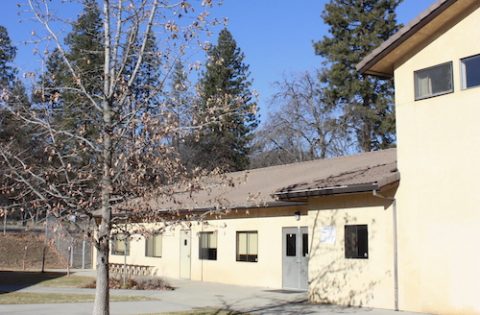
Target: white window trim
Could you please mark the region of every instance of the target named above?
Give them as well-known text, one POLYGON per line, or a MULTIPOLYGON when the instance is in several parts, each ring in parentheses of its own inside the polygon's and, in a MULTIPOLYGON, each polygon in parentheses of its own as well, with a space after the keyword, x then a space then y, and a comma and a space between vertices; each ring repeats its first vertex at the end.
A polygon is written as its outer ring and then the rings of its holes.
POLYGON ((461 89, 463 90, 467 90, 476 88, 480 87, 480 84, 471 87, 467 87, 466 68, 464 61, 465 60, 476 57, 480 58, 480 54, 476 54, 474 55, 468 56, 460 59, 460 68, 461 74, 460 72, 461 84, 461 89))
POLYGON ((441 63, 435 65, 417 70, 414 71, 414 81, 413 79, 414 87, 414 101, 418 101, 435 97, 448 94, 453 93, 455 89, 454 88, 455 84, 454 83, 454 70, 453 63, 452 61, 449 61, 441 63), (436 93, 426 96, 421 97, 417 97, 417 73, 423 71, 438 67, 446 64, 450 64, 451 68, 451 89, 449 90, 436 93))

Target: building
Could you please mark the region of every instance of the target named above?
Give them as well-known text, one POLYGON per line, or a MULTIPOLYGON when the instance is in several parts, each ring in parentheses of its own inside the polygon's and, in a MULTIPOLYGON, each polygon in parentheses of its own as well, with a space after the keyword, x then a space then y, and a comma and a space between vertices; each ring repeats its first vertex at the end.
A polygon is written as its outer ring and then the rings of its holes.
POLYGON ((357 68, 364 73, 394 77, 395 87, 398 148, 397 153, 398 167, 402 177, 396 197, 398 212, 398 304, 400 309, 445 314, 480 314, 480 268, 480 253, 475 249, 480 223, 478 180, 480 169, 478 162, 480 158, 480 125, 477 119, 480 114, 480 8, 480 0, 443 0, 437 2, 428 10, 369 55, 357 68))
POLYGON ((477 184, 480 173, 480 122, 480 0, 440 0, 365 58, 357 67, 364 74, 395 78, 398 148, 339 158, 307 162, 227 174, 240 184, 198 193, 187 207, 200 212, 212 207, 212 200, 221 198, 227 202, 227 212, 219 216, 210 216, 201 222, 192 221, 166 229, 162 235, 132 240, 127 248, 122 241, 114 241, 111 263, 123 263, 125 252, 127 264, 151 266, 157 275, 236 284, 292 289, 307 289, 312 302, 374 307, 441 314, 480 314, 480 255, 476 245, 480 223, 480 195, 477 184))
MULTIPOLYGON (((356 204, 348 207, 354 208, 363 203, 367 206, 376 205, 374 211, 383 213, 385 200, 372 197, 372 191, 397 186, 399 176, 396 167, 396 150, 392 149, 333 159, 319 160, 264 168, 228 174, 228 178, 222 178, 222 182, 236 183, 232 185, 222 185, 215 181, 203 186, 204 190, 196 192, 191 198, 177 197, 180 209, 192 209, 188 213, 202 213, 221 203, 226 210, 220 210, 202 220, 187 221, 167 227, 161 235, 149 239, 133 237, 126 248, 122 236, 114 243, 110 263, 123 264, 127 250, 126 264, 150 267, 155 274, 169 277, 286 289, 308 289, 308 261, 313 259, 309 251, 314 252, 309 230, 316 214, 309 211, 308 199, 317 196, 332 196, 330 204, 340 208, 347 202, 344 196, 351 196, 356 204)), ((170 203, 161 205, 162 200, 154 201, 158 208, 170 209, 176 205, 170 203)), ((343 255, 343 244, 333 241, 340 254, 343 255)), ((135 223, 129 223, 129 230, 135 230, 135 223)), ((349 222, 354 223, 356 215, 352 215, 349 222)), ((371 240, 371 247, 376 247, 376 241, 371 240)))

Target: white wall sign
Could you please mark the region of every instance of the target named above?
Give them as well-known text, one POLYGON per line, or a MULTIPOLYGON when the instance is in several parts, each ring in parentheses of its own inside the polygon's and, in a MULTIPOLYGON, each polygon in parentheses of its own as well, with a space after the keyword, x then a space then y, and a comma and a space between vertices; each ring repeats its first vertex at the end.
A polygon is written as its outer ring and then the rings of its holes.
POLYGON ((320 230, 320 243, 325 244, 335 244, 336 238, 336 230, 335 226, 323 226, 320 230))

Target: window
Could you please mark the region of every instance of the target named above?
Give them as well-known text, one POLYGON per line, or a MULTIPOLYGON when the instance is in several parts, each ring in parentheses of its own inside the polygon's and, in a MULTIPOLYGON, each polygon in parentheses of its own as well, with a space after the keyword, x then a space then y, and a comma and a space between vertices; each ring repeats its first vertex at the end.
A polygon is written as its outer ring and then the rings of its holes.
POLYGON ((345 258, 368 259, 368 229, 367 225, 345 225, 345 258))
POLYGON ((114 255, 129 255, 129 241, 127 236, 123 234, 119 234, 115 235, 112 241, 112 245, 111 254, 114 255))
POLYGON ((307 233, 303 233, 302 236, 302 253, 303 257, 309 256, 308 255, 308 235, 307 233))
POLYGON ((290 234, 286 234, 286 256, 289 257, 295 257, 296 255, 296 234, 292 233, 288 233, 290 234))
POLYGON ((462 70, 462 88, 465 89, 473 87, 480 86, 480 55, 476 55, 471 57, 465 58, 461 60, 462 70))
POLYGON ((249 231, 247 232, 237 232, 236 237, 237 246, 236 257, 236 261, 254 262, 258 261, 258 231, 249 231))
POLYGON ((216 260, 217 258, 217 237, 216 233, 212 232, 201 232, 199 236, 199 259, 204 260, 216 260))
POLYGON ((161 257, 162 255, 162 236, 161 234, 157 234, 146 238, 145 249, 145 256, 150 257, 161 257))
POLYGON ((415 100, 419 100, 452 92, 453 90, 452 62, 442 64, 438 65, 432 67, 417 71, 414 73, 415 89, 415 100))

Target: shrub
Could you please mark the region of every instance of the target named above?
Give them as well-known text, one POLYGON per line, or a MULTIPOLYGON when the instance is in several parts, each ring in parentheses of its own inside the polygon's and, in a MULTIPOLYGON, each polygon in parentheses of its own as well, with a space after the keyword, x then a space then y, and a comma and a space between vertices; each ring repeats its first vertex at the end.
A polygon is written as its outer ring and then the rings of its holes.
MULTIPOLYGON (((113 277, 115 278, 110 278, 109 285, 110 289, 122 289, 145 290, 174 290, 174 288, 166 281, 161 278, 153 277, 139 277, 135 278, 129 277, 126 279, 125 286, 123 283, 123 278, 113 277)), ((87 288, 96 288, 96 282, 95 280, 85 286, 87 288)))

